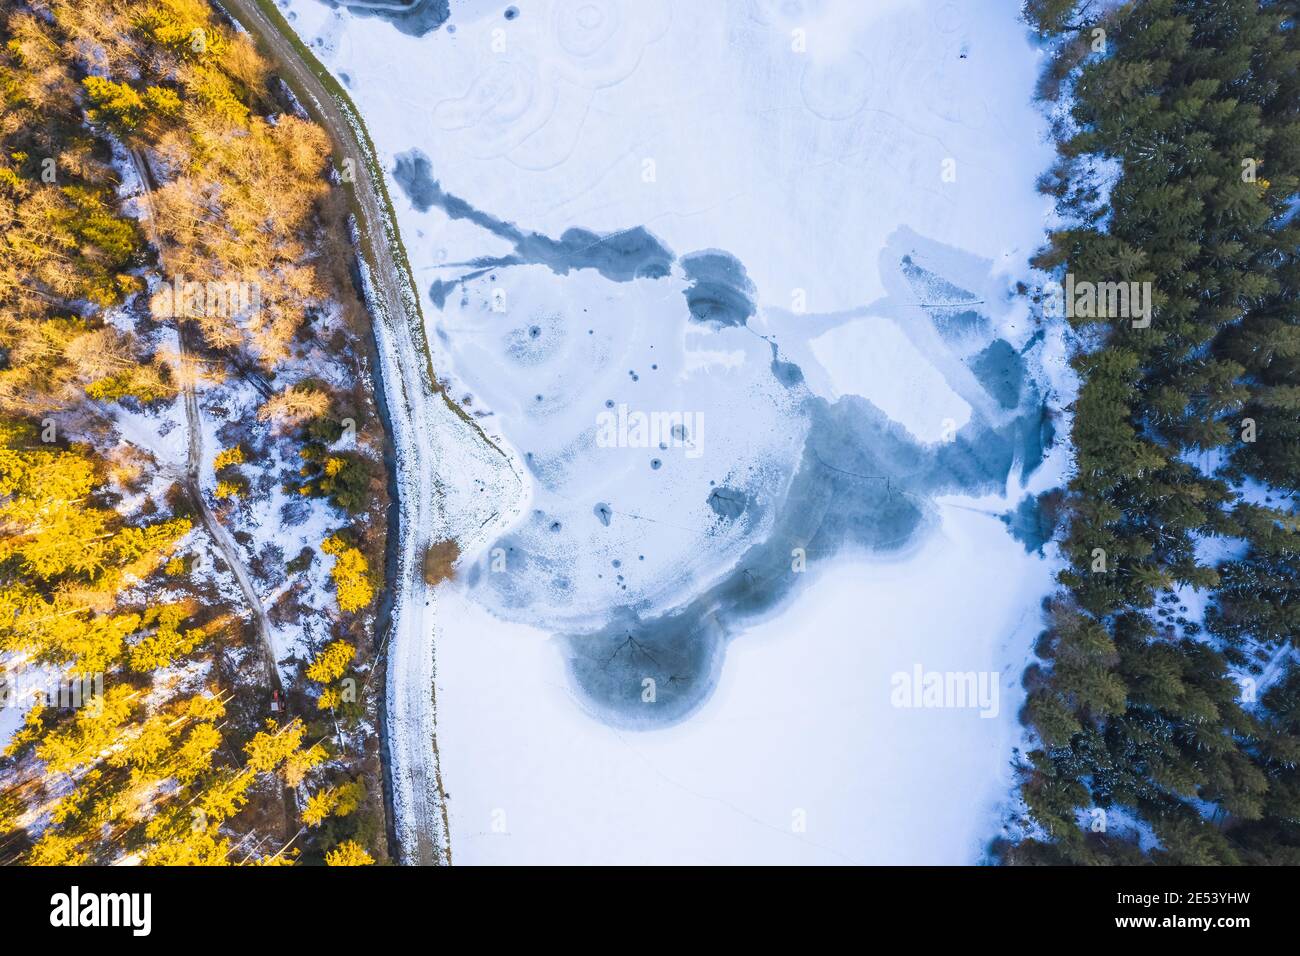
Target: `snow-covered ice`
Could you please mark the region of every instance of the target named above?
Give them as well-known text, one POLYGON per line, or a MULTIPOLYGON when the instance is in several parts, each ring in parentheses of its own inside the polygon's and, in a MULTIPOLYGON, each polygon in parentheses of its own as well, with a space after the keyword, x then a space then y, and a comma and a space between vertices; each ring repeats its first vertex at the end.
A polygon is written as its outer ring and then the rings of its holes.
POLYGON ((1048 415, 1067 387, 1058 331, 1036 329, 1014 288, 1042 237, 1047 201, 1032 186, 1052 155, 1031 97, 1040 63, 1011 1, 974 6, 929 0, 699 3, 603 0, 497 3, 454 3, 447 22, 289 0, 292 24, 348 88, 379 149, 422 300, 434 366, 451 395, 524 463, 527 497, 499 508, 519 517, 464 558, 461 578, 435 593, 438 741, 456 862, 977 862, 1010 786, 1021 679, 1054 565, 1010 537, 1000 516, 1059 479, 1064 467, 1048 415), (993 679, 997 706, 901 707, 892 684, 915 671, 993 679))

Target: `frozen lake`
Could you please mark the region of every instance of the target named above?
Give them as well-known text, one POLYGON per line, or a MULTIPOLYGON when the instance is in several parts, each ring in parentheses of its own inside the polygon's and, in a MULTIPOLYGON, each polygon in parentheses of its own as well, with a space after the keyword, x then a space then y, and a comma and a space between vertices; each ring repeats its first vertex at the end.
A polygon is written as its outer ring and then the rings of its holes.
POLYGON ((290 0, 291 23, 351 92, 381 154, 422 298, 435 368, 456 399, 523 462, 529 496, 501 507, 519 517, 489 535, 436 597, 437 728, 456 862, 976 862, 997 830, 1019 732, 1020 680, 1054 568, 1005 516, 1059 480, 1065 452, 1056 445, 1053 412, 1068 397, 1058 329, 1035 329, 1015 288, 1042 236, 1046 205, 1032 185, 1052 156, 1031 98, 1040 62, 1010 2, 979 5, 936 2, 548 2, 420 4, 407 13, 290 0))

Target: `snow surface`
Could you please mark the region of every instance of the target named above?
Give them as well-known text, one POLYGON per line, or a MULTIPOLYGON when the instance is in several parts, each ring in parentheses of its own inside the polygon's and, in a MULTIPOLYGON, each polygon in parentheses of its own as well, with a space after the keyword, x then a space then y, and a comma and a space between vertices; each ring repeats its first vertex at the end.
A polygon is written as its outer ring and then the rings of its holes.
POLYGON ((646 734, 612 729, 586 717, 569 691, 559 656, 537 629, 500 623, 455 590, 441 594, 438 652, 439 743, 449 795, 454 858, 459 863, 816 863, 943 864, 976 862, 992 834, 988 814, 1010 790, 1010 753, 1018 738, 1021 668, 1037 630, 1036 600, 1050 586, 1050 568, 1000 532, 1000 524, 984 514, 945 507, 943 525, 909 560, 878 562, 859 557, 838 562, 779 614, 733 642, 715 695, 686 723, 646 734), (928 670, 999 671, 1001 687, 999 717, 985 720, 974 709, 899 709, 890 705, 890 677, 919 663, 928 670), (940 581, 956 582, 945 596, 940 581))
MULTIPOLYGON (((473 501, 472 476, 448 475, 448 524, 468 546, 461 580, 441 587, 423 620, 435 630, 438 745, 456 863, 639 862, 976 863, 1010 792, 1021 675, 1055 565, 1012 540, 999 516, 1020 502, 1022 451, 976 475, 896 479, 921 518, 889 547, 837 546, 809 557, 809 571, 782 599, 754 614, 726 613, 725 656, 698 677, 717 684, 674 720, 627 730, 572 670, 616 606, 650 622, 693 611, 789 520, 809 441, 834 410, 881 425, 871 439, 940 450, 952 431, 977 450, 1070 390, 1059 329, 1039 337, 1013 287, 1041 239, 1047 203, 1032 186, 1052 155, 1031 97, 1040 64, 1011 1, 967 6, 942 2, 520 2, 511 21, 497 3, 455 3, 448 25, 419 37, 317 0, 289 0, 294 27, 349 88, 377 146, 421 293, 434 366, 456 399, 527 465, 530 489, 485 527, 480 508, 457 530, 454 501, 473 501), (894 707, 891 680, 914 670, 998 674, 997 712, 894 707), (703 416, 702 447, 606 447, 597 436, 601 413, 619 407, 703 416), (984 361, 998 341, 1029 373, 1008 401, 984 361), (704 313, 691 315, 690 295, 717 280, 704 313), (723 515, 711 488, 747 504, 723 515), (634 269, 611 253, 631 246, 634 269)), ((1028 480, 1032 493, 1052 486, 1065 468, 1060 448, 1028 480)), ((412 693, 428 678, 421 665, 411 669, 412 693)))
POLYGON ((942 440, 946 422, 954 432, 969 421, 972 408, 947 385, 947 381, 890 319, 869 318, 850 321, 829 330, 809 342, 813 354, 830 377, 832 399, 847 394, 857 394, 870 400, 892 419, 901 423, 917 438, 928 443, 942 440))

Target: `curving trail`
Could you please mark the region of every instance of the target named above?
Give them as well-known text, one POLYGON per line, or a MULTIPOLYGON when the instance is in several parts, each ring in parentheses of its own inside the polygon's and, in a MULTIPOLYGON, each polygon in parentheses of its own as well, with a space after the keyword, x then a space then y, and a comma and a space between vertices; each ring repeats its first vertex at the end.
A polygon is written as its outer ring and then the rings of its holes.
POLYGON ((449 501, 463 465, 518 475, 512 461, 438 386, 430 362, 419 303, 374 148, 354 106, 342 88, 297 37, 270 0, 221 0, 221 4, 256 40, 303 107, 328 133, 343 180, 349 183, 381 375, 395 462, 398 511, 395 554, 390 632, 379 641, 387 650, 385 721, 387 773, 400 861, 408 865, 451 863, 447 812, 436 741, 436 706, 434 696, 434 602, 423 572, 424 556, 434 539, 464 536, 463 522, 471 517, 449 501))
MULTIPOLYGON (((264 605, 229 533, 211 510, 201 491, 199 477, 204 452, 201 417, 194 383, 188 375, 182 375, 182 395, 187 427, 186 465, 182 483, 208 535, 221 553, 238 585, 245 604, 250 612, 264 657, 272 690, 283 700, 284 694, 271 635, 272 627, 264 605)), ((151 241, 161 257, 165 254, 153 227, 155 221, 152 194, 156 184, 152 171, 143 155, 132 148, 130 157, 142 184, 142 197, 148 212, 147 220, 151 241)), ((187 339, 187 331, 183 322, 177 322, 178 348, 183 359, 187 360, 192 356, 187 339)))

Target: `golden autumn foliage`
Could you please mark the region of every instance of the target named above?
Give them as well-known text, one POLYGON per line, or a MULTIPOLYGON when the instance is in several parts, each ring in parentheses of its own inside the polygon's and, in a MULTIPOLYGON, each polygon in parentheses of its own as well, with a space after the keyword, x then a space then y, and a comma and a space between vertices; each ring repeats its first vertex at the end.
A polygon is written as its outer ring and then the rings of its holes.
POLYGON ((245 455, 242 446, 237 445, 230 448, 224 449, 215 456, 213 466, 218 478, 213 496, 219 500, 244 496, 248 489, 248 481, 240 472, 237 466, 245 462, 245 455))
POLYGON ((214 471, 220 471, 227 467, 240 464, 245 461, 245 455, 242 447, 237 445, 230 448, 224 449, 215 456, 213 464, 214 471))
POLYGON ((258 409, 257 415, 258 421, 271 421, 279 434, 284 434, 307 421, 323 416, 330 408, 330 397, 324 390, 298 385, 286 389, 270 398, 258 409))
POLYGON ((326 862, 328 866, 356 866, 373 865, 374 859, 355 841, 348 840, 342 842, 332 850, 328 851, 326 855, 326 862))
MULTIPOLYGON (((20 10, 8 15, 9 42, 0 50, 0 85, 9 122, 0 125, 0 223, 6 225, 0 245, 0 303, 18 307, 0 321, 0 346, 5 346, 5 324, 14 343, 30 337, 31 329, 20 323, 29 314, 47 320, 52 306, 67 304, 65 337, 75 334, 77 300, 110 307, 141 286, 128 270, 143 254, 143 238, 135 221, 117 212, 111 166, 92 157, 85 125, 108 132, 144 156, 159 185, 151 199, 149 227, 162 248, 168 281, 243 283, 259 291, 257 305, 237 310, 204 308, 194 318, 210 346, 243 350, 269 368, 289 357, 291 339, 307 314, 328 298, 311 245, 318 205, 327 193, 328 140, 319 126, 292 115, 277 115, 269 96, 267 66, 250 40, 217 20, 209 4, 189 0, 47 0, 51 21, 20 10), (45 158, 54 158, 58 175, 47 183, 45 158), (51 115, 63 126, 50 135, 51 115)), ((135 354, 130 365, 96 377, 96 396, 111 398, 166 388, 156 371, 151 381, 134 382, 129 373, 147 357, 135 354)), ((52 361, 46 367, 55 378, 77 379, 76 370, 52 361)), ((57 383, 36 382, 28 390, 34 394, 57 383)), ((14 382, 15 397, 35 398, 14 382)))
POLYGON ((174 518, 143 526, 126 522, 112 509, 97 507, 91 502, 99 482, 94 463, 85 450, 40 446, 33 428, 0 422, 0 651, 22 652, 36 661, 77 667, 84 672, 101 672, 122 655, 127 638, 146 624, 138 613, 111 613, 117 591, 132 580, 144 578, 165 562, 178 541, 191 529, 189 519, 174 518))
POLYGON ((335 557, 335 564, 330 573, 335 585, 337 599, 340 609, 346 612, 354 612, 366 608, 373 602, 376 591, 367 560, 358 548, 350 545, 335 534, 324 541, 320 547, 323 552, 335 557))
POLYGON ((187 609, 176 603, 149 608, 141 618, 141 636, 131 646, 129 652, 129 666, 134 671, 146 673, 168 667, 180 657, 193 651, 209 634, 209 629, 197 627, 181 628, 188 616, 187 609))
POLYGON ((310 796, 301 815, 303 822, 312 827, 319 826, 329 816, 344 817, 354 812, 360 805, 365 795, 364 785, 359 781, 350 781, 337 786, 327 787, 318 791, 310 796))
POLYGON ((238 482, 230 480, 219 480, 213 492, 215 498, 219 500, 223 500, 236 497, 241 497, 245 492, 244 485, 238 482))
POLYGON ((87 124, 96 111, 118 109, 124 116, 133 110, 136 92, 99 76, 79 84, 58 27, 26 10, 0 9, 0 150, 0 345, 7 357, 0 374, 0 412, 37 413, 61 407, 85 394, 95 400, 114 401, 129 395, 148 401, 174 395, 165 373, 135 338, 84 312, 85 303, 101 309, 119 305, 143 286, 132 271, 145 252, 139 224, 120 212, 114 186, 118 177, 87 124))
MULTIPOLYGON (((151 343, 145 311, 161 282, 244 283, 258 291, 250 303, 208 299, 192 320, 208 346, 270 373, 293 355, 302 323, 331 298, 317 243, 329 141, 316 125, 280 111, 268 89, 269 68, 249 37, 231 29, 205 0, 0 0, 0 390, 0 665, 57 668, 61 675, 92 676, 103 689, 86 706, 71 708, 35 701, 0 757, 0 849, 0 862, 65 865, 135 861, 166 866, 293 862, 297 849, 274 849, 293 835, 265 833, 244 841, 260 806, 335 771, 315 729, 290 716, 258 728, 243 696, 227 711, 229 672, 218 648, 243 638, 236 621, 190 580, 191 563, 178 553, 193 526, 178 492, 148 488, 155 466, 126 443, 103 452, 64 440, 63 417, 96 423, 72 434, 98 444, 114 404, 172 400, 180 383, 202 372, 151 343), (138 197, 139 219, 125 210, 120 194, 123 148, 141 159, 152 192, 138 197), (53 413, 60 419, 57 437, 29 425, 53 413)), ((333 577, 341 609, 354 612, 372 604, 376 588, 363 553, 335 536, 333 577)), ((283 432, 326 413, 329 393, 301 384, 273 394, 257 415, 283 432)), ((344 782, 307 796, 306 810, 329 846, 337 819, 353 813, 366 794, 360 782, 344 782)), ((244 495, 245 447, 237 445, 216 454, 217 498, 244 495)), ((336 641, 311 666, 338 679, 356 650, 336 641)), ((374 862, 360 845, 348 840, 330 852, 347 866, 374 862)), ((160 312, 153 317, 174 327, 186 318, 160 312)), ((219 374, 227 363, 202 356, 219 374)))
POLYGON ((327 684, 342 677, 355 655, 355 646, 342 640, 332 642, 323 649, 317 655, 306 671, 307 678, 320 683, 327 684))
POLYGON ((328 687, 323 689, 320 696, 317 701, 317 709, 322 710, 331 710, 336 709, 342 705, 343 701, 342 692, 339 688, 328 687))
MULTIPOLYGON (((354 645, 342 640, 332 642, 320 651, 306 669, 305 674, 308 679, 328 686, 343 676, 356 653, 354 645)), ((317 709, 322 710, 333 710, 341 706, 344 701, 342 688, 325 686, 317 702, 317 709)))

